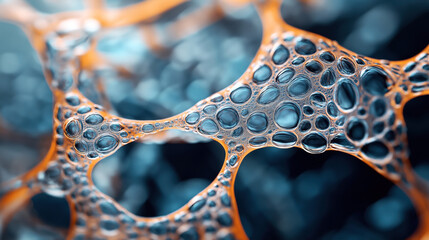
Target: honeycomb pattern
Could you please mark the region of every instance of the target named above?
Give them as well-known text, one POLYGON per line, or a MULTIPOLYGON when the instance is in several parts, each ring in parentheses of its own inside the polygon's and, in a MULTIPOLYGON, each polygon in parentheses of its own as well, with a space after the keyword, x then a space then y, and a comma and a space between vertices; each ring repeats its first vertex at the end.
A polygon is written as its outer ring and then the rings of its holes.
MULTIPOLYGON (((429 94, 429 47, 415 57, 402 61, 377 60, 356 54, 340 46, 334 41, 287 25, 280 17, 278 0, 254 3, 259 12, 264 31, 261 47, 246 72, 230 86, 200 102, 185 112, 169 118, 153 121, 142 121, 120 118, 87 99, 78 89, 77 82, 91 71, 99 59, 94 48, 96 34, 104 28, 129 25, 141 21, 181 3, 183 1, 164 1, 164 4, 147 1, 130 8, 104 13, 97 5, 86 15, 60 15, 54 20, 32 12, 25 17, 43 19, 43 23, 29 24, 28 20, 12 15, 4 15, 24 24, 43 59, 46 78, 54 95, 53 138, 50 150, 41 163, 10 186, 0 201, 0 217, 6 220, 33 195, 40 192, 66 197, 72 209, 72 224, 68 239, 248 239, 241 225, 233 190, 238 169, 247 154, 257 149, 267 147, 287 148, 298 147, 314 155, 329 150, 340 151, 353 155, 402 188, 413 201, 420 217, 420 227, 411 239, 429 239, 429 197, 426 185, 413 174, 408 158, 406 127, 402 113, 405 103, 418 96, 429 94), (172 129, 190 131, 218 142, 225 148, 226 156, 222 169, 214 181, 182 208, 168 215, 154 218, 137 217, 94 187, 91 176, 94 165, 128 143, 163 138, 163 133, 172 129), (149 6, 157 11, 135 18, 131 13, 149 6)), ((14 6, 27 10, 26 6, 14 6)))

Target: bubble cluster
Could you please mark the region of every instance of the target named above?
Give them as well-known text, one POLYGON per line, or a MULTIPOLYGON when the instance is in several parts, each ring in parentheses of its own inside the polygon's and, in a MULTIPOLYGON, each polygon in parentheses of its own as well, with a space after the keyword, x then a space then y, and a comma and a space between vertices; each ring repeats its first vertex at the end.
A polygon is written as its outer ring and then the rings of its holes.
MULTIPOLYGON (((234 196, 234 182, 240 163, 245 164, 245 156, 253 150, 264 147, 290 148, 297 147, 314 154, 330 150, 346 152, 363 161, 388 179, 402 184, 410 197, 416 198, 417 209, 429 211, 429 198, 420 185, 415 183, 408 161, 405 125, 401 112, 405 103, 414 97, 429 94, 429 77, 428 50, 409 60, 392 62, 360 56, 340 46, 335 42, 315 34, 295 29, 283 22, 276 22, 276 29, 266 26, 260 50, 244 74, 232 85, 200 102, 182 113, 169 118, 150 121, 141 121, 121 118, 86 98, 78 89, 76 77, 92 67, 90 47, 98 39, 93 37, 102 24, 95 19, 78 20, 69 18, 71 25, 54 23, 46 29, 47 33, 37 40, 46 43, 38 51, 43 56, 46 75, 55 97, 55 105, 53 121, 55 131, 51 149, 40 165, 26 175, 27 184, 22 187, 28 189, 30 185, 52 195, 67 196, 74 207, 75 222, 69 234, 71 239, 105 239, 247 239, 240 222, 234 196), (94 165, 126 144, 133 142, 150 140, 167 141, 165 132, 172 129, 189 131, 221 143, 226 153, 223 168, 210 185, 179 210, 167 215, 150 219, 135 216, 97 190, 90 179, 94 165), (391 165, 400 166, 392 170, 391 165)), ((279 10, 258 2, 257 7, 263 19, 276 16, 280 19, 279 10)), ((0 214, 9 203, 13 192, 5 194, 0 202, 0 214)), ((426 214, 421 217, 422 224, 429 224, 426 214)), ((417 232, 420 237, 429 235, 428 230, 417 232)))

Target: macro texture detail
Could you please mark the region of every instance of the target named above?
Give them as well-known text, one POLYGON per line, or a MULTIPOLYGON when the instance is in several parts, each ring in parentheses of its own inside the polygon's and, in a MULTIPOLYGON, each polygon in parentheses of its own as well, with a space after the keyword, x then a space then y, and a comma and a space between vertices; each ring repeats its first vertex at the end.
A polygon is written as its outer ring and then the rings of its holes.
MULTIPOLYGON (((246 164, 246 155, 260 148, 300 148, 311 154, 319 154, 329 150, 350 154, 367 164, 377 172, 400 187, 411 199, 418 213, 419 227, 410 239, 429 239, 429 193, 427 183, 415 175, 410 163, 407 139, 407 129, 403 115, 404 105, 413 98, 429 94, 429 46, 413 58, 401 61, 378 60, 357 54, 322 36, 293 27, 284 22, 280 14, 280 0, 250 1, 256 8, 262 23, 263 35, 259 49, 246 71, 234 83, 175 116, 157 120, 135 120, 122 117, 88 98, 81 83, 84 79, 97 80, 97 64, 107 62, 98 53, 95 45, 104 29, 129 26, 151 18, 181 4, 182 0, 163 1, 149 0, 119 9, 105 9, 95 0, 86 10, 48 15, 39 13, 26 5, 18 3, 0 5, 0 17, 19 23, 28 35, 31 42, 42 60, 44 75, 53 95, 53 134, 49 151, 39 164, 28 172, 3 186, 0 201, 0 224, 6 223, 20 207, 36 194, 42 192, 49 195, 65 197, 70 207, 71 225, 67 239, 248 239, 241 223, 233 186, 240 166, 246 164), (95 187, 92 176, 95 165, 125 145, 135 142, 165 142, 169 140, 168 133, 176 130, 193 133, 199 137, 211 139, 221 144, 226 153, 222 168, 211 184, 177 211, 158 217, 141 217, 135 215, 95 187), (24 10, 26 14, 14 14, 24 10)), ((223 0, 224 4, 248 4, 243 1, 223 0)))

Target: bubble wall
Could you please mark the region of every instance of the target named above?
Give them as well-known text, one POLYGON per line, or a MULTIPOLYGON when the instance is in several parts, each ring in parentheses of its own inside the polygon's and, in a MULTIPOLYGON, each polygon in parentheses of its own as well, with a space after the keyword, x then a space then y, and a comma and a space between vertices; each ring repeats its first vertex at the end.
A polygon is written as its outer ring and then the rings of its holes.
MULTIPOLYGON (((72 1, 0 1, 3 34, 16 35, 0 56, 0 74, 5 80, 0 84, 1 140, 0 236, 5 239, 25 239, 36 235, 40 239, 300 239, 380 239, 429 239, 429 184, 416 171, 429 173, 428 167, 417 168, 411 163, 404 109, 407 103, 429 94, 429 46, 422 46, 416 55, 405 60, 384 60, 366 56, 377 56, 377 48, 393 36, 400 24, 396 12, 381 4, 366 13, 354 26, 356 30, 343 42, 357 53, 342 46, 336 41, 309 31, 293 15, 320 17, 329 22, 329 17, 310 12, 319 10, 334 18, 337 8, 324 9, 330 4, 349 4, 359 12, 367 2, 330 1, 226 0, 209 1, 155 0, 119 2, 104 0, 72 1), (340 229, 347 229, 340 205, 337 210, 329 210, 328 204, 351 198, 337 193, 325 189, 331 178, 342 189, 361 188, 347 178, 367 178, 368 193, 377 192, 381 195, 371 200, 356 200, 353 206, 368 201, 366 213, 359 216, 379 231, 371 233, 354 223, 354 234, 342 235, 340 229), (286 175, 272 169, 280 168, 276 161, 305 162, 311 153, 314 162, 325 165, 305 171, 294 177, 293 166, 286 175), (34 229, 13 228, 26 219, 30 225, 45 225, 34 229), (335 160, 321 162, 322 156, 335 153, 335 160), (287 24, 289 11, 291 21, 300 28, 287 24), (190 174, 182 177, 178 169, 190 174), (356 174, 359 168, 366 176, 356 174), (259 218, 255 211, 265 214, 259 218)), ((410 1, 410 5, 422 9, 422 16, 429 11, 428 2, 410 1)), ((428 33, 427 22, 420 30, 428 33)))

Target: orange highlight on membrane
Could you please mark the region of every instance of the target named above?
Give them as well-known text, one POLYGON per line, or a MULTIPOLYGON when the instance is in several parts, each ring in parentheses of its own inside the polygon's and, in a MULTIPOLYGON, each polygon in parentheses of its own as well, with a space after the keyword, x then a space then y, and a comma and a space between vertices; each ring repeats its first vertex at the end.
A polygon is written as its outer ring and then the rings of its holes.
MULTIPOLYGON (((98 54, 95 46, 97 32, 106 29, 153 21, 161 14, 185 2, 180 0, 172 1, 148 0, 125 8, 112 10, 105 8, 102 1, 88 1, 88 10, 47 15, 40 14, 24 3, 5 5, 0 7, 0 16, 21 25, 42 58, 45 76, 54 96, 53 134, 51 148, 41 163, 18 179, 22 184, 11 188, 0 200, 0 219, 3 224, 36 193, 43 192, 56 196, 65 196, 71 207, 72 224, 67 239, 91 239, 99 237, 113 239, 247 239, 240 221, 233 189, 238 169, 249 152, 265 147, 288 148, 297 147, 316 155, 329 150, 347 153, 363 161, 376 171, 399 186, 412 199, 420 219, 420 226, 410 239, 429 239, 429 194, 427 184, 416 176, 409 162, 406 129, 403 113, 404 105, 412 99, 429 93, 429 46, 416 56, 402 61, 379 60, 359 55, 322 36, 295 28, 284 22, 280 15, 280 1, 222 1, 233 6, 255 4, 263 25, 263 39, 259 50, 248 68, 240 78, 223 90, 216 93, 180 114, 166 119, 144 121, 121 118, 89 100, 77 88, 78 77, 85 71, 93 71, 100 65, 112 65, 98 54), (168 137, 165 132, 172 129, 188 131, 219 142, 225 150, 226 155, 223 166, 216 179, 206 188, 180 209, 165 216, 150 218, 136 216, 96 188, 91 178, 94 165, 130 142, 161 141, 168 137)), ((195 17, 207 16, 205 20, 180 31, 173 27, 171 35, 179 39, 221 18, 224 13, 219 5, 210 9, 203 9, 203 13, 194 12, 195 17)), ((163 49, 158 37, 150 37, 149 41, 155 52, 163 49)), ((185 18, 174 27, 186 28, 192 20, 185 18)), ((129 74, 126 69, 118 69, 121 74, 129 74)), ((100 92, 104 91, 103 86, 98 84, 100 92)), ((154 34, 153 29, 142 27, 154 34)))

